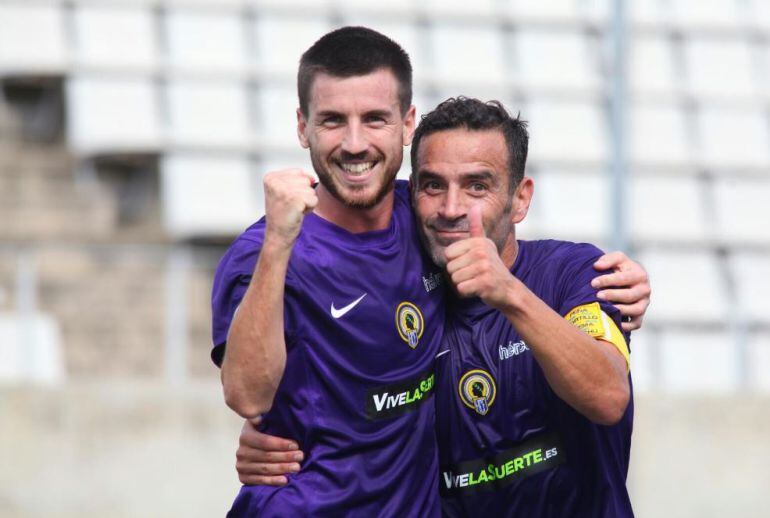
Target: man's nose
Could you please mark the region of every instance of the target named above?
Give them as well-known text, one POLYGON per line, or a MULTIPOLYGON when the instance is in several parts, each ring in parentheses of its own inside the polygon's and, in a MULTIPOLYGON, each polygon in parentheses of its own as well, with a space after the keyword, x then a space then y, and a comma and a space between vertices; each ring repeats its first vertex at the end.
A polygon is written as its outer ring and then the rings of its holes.
POLYGON ((440 216, 447 220, 457 220, 467 215, 467 208, 465 203, 458 188, 451 186, 446 191, 443 203, 440 209, 440 216))
POLYGON ((356 122, 352 122, 347 125, 342 144, 342 150, 347 153, 353 155, 364 153, 368 148, 368 141, 364 129, 360 123, 356 122))

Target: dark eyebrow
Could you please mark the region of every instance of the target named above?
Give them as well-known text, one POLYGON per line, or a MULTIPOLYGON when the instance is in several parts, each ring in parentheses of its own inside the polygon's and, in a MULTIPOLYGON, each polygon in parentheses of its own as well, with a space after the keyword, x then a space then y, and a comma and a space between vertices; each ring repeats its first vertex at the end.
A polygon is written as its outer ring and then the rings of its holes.
POLYGON ((443 178, 438 174, 429 170, 425 169, 419 169, 417 173, 418 180, 421 181, 424 179, 433 180, 443 180, 443 178))
POLYGON ((495 181, 495 176, 492 172, 484 170, 486 171, 480 171, 476 172, 466 173, 462 175, 462 179, 468 181, 495 181))
POLYGON ((341 113, 330 110, 325 110, 327 111, 322 111, 317 113, 316 116, 319 119, 321 119, 329 117, 341 117, 342 115, 341 113))
POLYGON ((372 110, 365 113, 363 117, 377 117, 385 119, 387 119, 391 118, 393 114, 391 111, 387 110, 372 110))

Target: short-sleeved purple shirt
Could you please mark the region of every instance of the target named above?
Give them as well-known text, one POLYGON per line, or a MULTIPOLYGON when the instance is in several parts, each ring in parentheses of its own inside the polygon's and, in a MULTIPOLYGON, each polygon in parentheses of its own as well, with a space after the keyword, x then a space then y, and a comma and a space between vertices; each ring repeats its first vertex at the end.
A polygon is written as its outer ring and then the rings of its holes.
MULTIPOLYGON (((289 485, 279 488, 263 486, 242 487, 230 516, 325 516, 342 514, 360 516, 436 516, 440 512, 433 394, 435 381, 433 366, 444 326, 444 295, 441 272, 422 251, 405 183, 397 181, 393 216, 388 229, 354 235, 315 215, 306 216, 290 260, 285 285, 284 312, 287 349, 286 368, 271 411, 264 416, 264 433, 296 439, 307 456, 300 473, 289 476, 289 485)), ((219 263, 212 294, 214 361, 220 364, 231 319, 248 286, 264 239, 264 217, 238 237, 219 263)))
MULTIPOLYGON (((625 483, 628 468, 633 414, 632 401, 619 423, 610 427, 594 424, 560 399, 552 390, 528 346, 504 315, 476 299, 453 299, 449 305, 449 318, 437 364, 437 432, 440 456, 440 485, 445 516, 578 517, 627 517, 633 514, 625 483)), ((602 252, 591 245, 548 240, 544 241, 519 241, 520 249, 511 272, 556 312, 565 315, 577 306, 598 302, 605 313, 617 323, 620 316, 616 308, 598 300, 590 282, 598 274, 592 265, 602 252)))

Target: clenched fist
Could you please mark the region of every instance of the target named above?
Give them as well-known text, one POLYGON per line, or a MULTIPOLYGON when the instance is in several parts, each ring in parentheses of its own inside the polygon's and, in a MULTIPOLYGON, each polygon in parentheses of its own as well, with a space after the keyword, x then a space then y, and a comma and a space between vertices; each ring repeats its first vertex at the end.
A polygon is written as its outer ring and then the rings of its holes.
POLYGON ((447 272, 459 295, 463 297, 478 296, 489 306, 501 309, 507 304, 509 291, 517 282, 501 259, 496 246, 493 241, 485 237, 480 206, 475 206, 470 208, 468 213, 470 237, 452 244, 445 250, 447 261, 447 272))
POLYGON ((304 215, 312 211, 319 202, 313 187, 315 180, 311 175, 300 169, 287 169, 267 173, 263 179, 264 186, 266 210, 266 239, 273 239, 288 247, 292 246, 299 233, 304 215))

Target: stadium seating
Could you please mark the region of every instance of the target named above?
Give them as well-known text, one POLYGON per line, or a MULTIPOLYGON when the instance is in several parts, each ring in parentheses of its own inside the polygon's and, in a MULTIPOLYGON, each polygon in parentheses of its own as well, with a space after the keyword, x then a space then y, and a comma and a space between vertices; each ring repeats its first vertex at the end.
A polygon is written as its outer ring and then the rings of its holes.
POLYGON ((61 75, 65 70, 68 58, 62 5, 57 3, 35 3, 18 1, 0 3, 0 26, 4 27, 0 33, 0 75, 31 75, 47 74, 61 75))
POLYGON ((759 327, 770 324, 770 314, 767 310, 767 279, 770 279, 770 263, 767 259, 767 255, 758 252, 738 251, 730 256, 730 277, 736 296, 736 309, 740 318, 750 325, 759 327))
MULTIPOLYGON (((224 243, 262 214, 261 176, 267 171, 288 167, 311 169, 308 154, 297 145, 295 75, 300 53, 329 29, 349 23, 375 27, 406 46, 415 68, 415 101, 420 115, 451 95, 501 99, 531 125, 529 172, 536 180, 535 200, 518 236, 588 240, 606 247, 612 240, 611 166, 609 0, 534 0, 386 2, 327 0, 58 0, 36 1, 8 0, 0 3, 0 79, 34 81, 51 76, 64 82, 65 140, 74 157, 71 177, 57 177, 56 186, 35 197, 17 185, 40 182, 20 168, 0 165, 7 174, 2 215, 13 222, 0 237, 17 240, 24 234, 101 241, 115 231, 121 240, 158 241, 158 233, 169 243, 224 243), (147 167, 142 180, 93 190, 86 188, 103 158, 119 160, 148 154, 158 161, 157 175, 147 167), (128 233, 131 202, 139 214, 158 212, 156 233, 128 233), (152 193, 158 200, 136 201, 137 192, 152 193)), ((761 299, 768 290, 770 250, 770 121, 768 114, 770 95, 770 3, 763 0, 636 0, 628 3, 626 104, 627 212, 631 252, 648 267, 656 291, 645 330, 634 337, 637 387, 685 392, 697 390, 729 391, 740 385, 736 372, 746 368, 747 382, 760 391, 769 389, 768 317, 761 299), (713 360, 738 343, 745 354, 727 362, 713 360), (690 357, 700 341, 712 353, 692 364, 690 357), (707 380, 698 380, 698 368, 708 372, 707 380)), ((85 333, 62 326, 61 335, 67 343, 85 343, 85 333)), ((59 306, 40 318, 70 318, 59 306)), ((409 177, 408 155, 398 177, 409 177)), ((78 352, 71 365, 83 365, 78 352)))
POLYGON ((728 393, 737 389, 740 372, 738 367, 740 351, 736 346, 736 342, 729 333, 720 331, 672 330, 660 334, 658 341, 658 348, 660 352, 661 386, 666 392, 684 394, 711 394, 728 393))
POLYGON ((116 6, 85 3, 77 6, 73 13, 74 32, 77 36, 73 56, 74 65, 78 68, 89 69, 150 72, 156 68, 159 55, 157 37, 154 25, 155 21, 151 11, 141 6, 116 6))
POLYGON ((159 107, 159 92, 156 84, 148 78, 138 77, 115 77, 81 74, 67 80, 66 90, 69 113, 67 133, 71 144, 78 152, 92 154, 103 152, 142 152, 159 150, 162 143, 162 131, 159 107))
POLYGON ((209 156, 198 154, 179 154, 166 155, 161 165, 164 220, 169 232, 178 238, 221 234, 224 228, 235 235, 245 229, 244 222, 254 221, 264 211, 261 178, 254 170, 250 161, 246 157, 228 156, 209 156))
POLYGON ((175 80, 168 83, 166 93, 170 144, 177 146, 204 148, 217 147, 243 149, 254 140, 251 132, 250 107, 248 92, 242 83, 217 80, 175 80))
POLYGON ((57 321, 50 315, 37 312, 28 316, 21 316, 14 312, 0 312, 0 383, 9 383, 60 384, 66 379, 61 337, 57 321))
POLYGON ((652 171, 691 171, 693 167, 693 155, 691 139, 687 127, 687 115, 684 109, 677 104, 646 102, 633 104, 630 111, 628 124, 629 130, 628 155, 631 166, 641 172, 652 171))
POLYGON ((650 306, 647 318, 650 323, 657 324, 726 325, 728 320, 728 311, 731 301, 724 295, 727 287, 722 265, 715 254, 701 249, 668 250, 655 247, 642 252, 639 257, 647 269, 655 287, 655 303, 650 306))
POLYGON ((751 335, 748 340, 748 355, 749 359, 748 363, 749 379, 750 386, 759 392, 765 394, 770 393, 770 333, 755 333, 751 335))
POLYGON ((530 136, 530 156, 534 162, 539 162, 563 164, 570 167, 581 166, 592 168, 600 167, 608 161, 608 132, 606 115, 602 112, 598 103, 587 101, 565 101, 540 97, 531 101, 523 112, 525 118, 529 120, 530 136))
POLYGON ((671 244, 686 243, 700 244, 715 241, 715 236, 709 234, 709 230, 706 225, 707 221, 703 182, 697 178, 688 176, 668 177, 670 176, 638 176, 633 178, 629 189, 631 194, 630 205, 631 234, 638 244, 665 243, 671 244))
POLYGON ((585 92, 589 94, 595 93, 601 82, 598 63, 598 47, 595 42, 580 31, 569 31, 553 29, 528 30, 523 28, 515 33, 516 55, 518 66, 514 68, 516 80, 528 91, 541 93, 555 90, 562 95, 578 95, 585 92))
POLYGON ((537 228, 537 234, 544 237, 601 243, 609 233, 610 209, 609 199, 610 187, 604 175, 582 171, 569 171, 545 170, 535 175, 535 194, 533 199, 531 212, 528 217, 530 225, 537 228))
POLYGON ((506 72, 509 65, 506 61, 506 55, 503 38, 498 31, 490 31, 485 25, 456 22, 441 22, 431 28, 429 34, 430 50, 433 61, 432 75, 437 83, 448 83, 460 93, 464 93, 467 88, 483 85, 490 89, 504 91, 506 72))
POLYGON ((176 72, 185 72, 206 75, 231 73, 237 75, 246 73, 250 60, 246 47, 247 24, 237 11, 217 9, 196 10, 175 6, 166 14, 164 27, 167 44, 167 52, 166 61, 170 69, 176 72))

